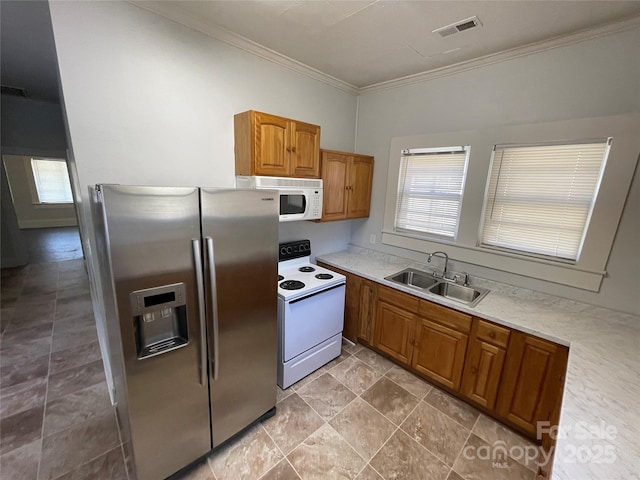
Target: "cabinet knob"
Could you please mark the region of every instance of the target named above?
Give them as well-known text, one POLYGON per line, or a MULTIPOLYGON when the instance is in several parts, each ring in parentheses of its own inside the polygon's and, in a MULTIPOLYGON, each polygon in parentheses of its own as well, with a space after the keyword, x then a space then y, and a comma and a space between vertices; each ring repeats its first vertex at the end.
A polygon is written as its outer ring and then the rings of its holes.
POLYGON ((296 147, 294 146, 295 147, 291 147, 291 151, 295 153, 296 151, 296 147))
POLYGON ((496 335, 495 332, 491 331, 490 331, 488 335, 491 339, 495 339, 496 335))
POLYGON ((287 152, 291 152, 292 150, 293 149, 289 146, 286 147, 287 152))

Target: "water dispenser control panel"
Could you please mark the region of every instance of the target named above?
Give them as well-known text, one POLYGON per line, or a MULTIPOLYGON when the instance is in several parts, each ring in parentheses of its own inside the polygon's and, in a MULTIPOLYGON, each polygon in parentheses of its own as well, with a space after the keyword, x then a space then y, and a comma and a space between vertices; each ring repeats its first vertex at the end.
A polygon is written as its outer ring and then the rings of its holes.
POLYGON ((188 334, 185 287, 185 283, 176 283, 152 288, 134 291, 130 295, 137 349, 137 357, 141 359, 161 354, 185 346, 188 342, 188 334))

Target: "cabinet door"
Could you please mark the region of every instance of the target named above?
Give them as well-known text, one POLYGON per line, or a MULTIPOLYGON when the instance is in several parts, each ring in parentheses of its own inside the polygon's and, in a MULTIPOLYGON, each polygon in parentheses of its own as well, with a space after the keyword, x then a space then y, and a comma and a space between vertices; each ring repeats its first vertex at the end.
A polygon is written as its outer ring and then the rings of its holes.
POLYGON ((290 121, 291 141, 290 152, 291 156, 290 175, 297 177, 305 177, 320 178, 320 127, 315 125, 294 121, 290 121))
POLYGON ((255 148, 254 169, 255 175, 278 176, 285 176, 289 175, 290 167, 290 161, 291 139, 289 125, 290 122, 284 118, 258 112, 255 112, 254 135, 255 148))
POLYGON ((413 348, 413 333, 415 318, 413 314, 394 305, 378 300, 376 311, 376 316, 373 345, 380 350, 401 362, 405 364, 410 364, 413 348))
POLYGON ((373 341, 374 323, 375 301, 375 286, 373 282, 363 279, 362 280, 360 291, 360 300, 359 315, 360 319, 358 337, 365 342, 371 345, 373 341))
POLYGON ((346 218, 347 206, 347 197, 346 182, 348 166, 348 157, 339 153, 328 151, 322 151, 323 203, 322 220, 340 220, 346 218))
POLYGON ((467 344, 468 335, 425 318, 419 318, 416 330, 415 350, 413 356, 412 365, 417 371, 442 384, 454 390, 459 390, 460 386, 467 344))
POLYGON ((519 332, 513 331, 507 352, 505 368, 498 395, 497 412, 501 416, 532 434, 536 434, 537 422, 551 420, 555 409, 561 398, 568 350, 551 342, 544 340, 519 332))
POLYGON ((370 208, 373 168, 373 157, 369 157, 357 155, 350 157, 349 173, 349 180, 347 184, 348 202, 346 216, 348 218, 359 218, 368 217, 370 208))
POLYGON ((471 400, 489 409, 493 409, 496 401, 498 388, 505 360, 506 350, 476 338, 471 341, 464 369, 461 392, 465 396, 471 400))
POLYGON ((359 326, 360 294, 362 281, 361 277, 344 272, 340 272, 346 276, 345 312, 344 319, 343 336, 348 339, 356 343, 357 341, 359 326))

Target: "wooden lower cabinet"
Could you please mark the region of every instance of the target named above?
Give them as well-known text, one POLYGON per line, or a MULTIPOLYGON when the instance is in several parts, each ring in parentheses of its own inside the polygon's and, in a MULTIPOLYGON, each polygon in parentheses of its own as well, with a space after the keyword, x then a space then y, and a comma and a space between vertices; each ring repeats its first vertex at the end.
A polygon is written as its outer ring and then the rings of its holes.
POLYGON ((362 278, 360 288, 359 321, 359 326, 358 339, 363 341, 368 344, 373 344, 376 290, 375 283, 362 278))
POLYGON ((359 328, 360 293, 362 281, 361 277, 344 272, 340 272, 346 276, 345 312, 345 320, 343 330, 343 336, 351 341, 356 342, 359 328))
POLYGON ((376 318, 373 345, 380 350, 388 355, 405 364, 409 364, 412 358, 413 346, 413 335, 415 316, 408 311, 384 301, 378 301, 376 311, 376 318))
POLYGON ((533 435, 537 435, 537 422, 548 421, 552 424, 557 423, 556 414, 563 389, 568 353, 567 348, 546 340, 516 331, 512 331, 506 357, 504 371, 500 384, 496 412, 501 417, 533 435))
POLYGON ((488 409, 493 409, 496 403, 497 395, 505 360, 510 330, 474 317, 464 371, 461 389, 461 393, 470 400, 488 409))
POLYGON ((550 427, 558 423, 569 349, 561 345, 442 306, 318 262, 320 265, 345 275, 347 279, 344 336, 354 341, 362 341, 414 372, 443 386, 497 418, 540 440, 548 450, 554 441, 547 436, 537 437, 538 422, 549 422, 550 427))
POLYGON ((459 391, 467 347, 468 335, 449 327, 424 318, 418 318, 415 337, 413 357, 410 364, 415 370, 453 390, 459 391))
POLYGON ((346 276, 345 312, 344 316, 343 337, 355 342, 362 339, 365 343, 371 344, 373 337, 373 319, 375 307, 374 303, 375 299, 375 283, 361 277, 318 261, 318 265, 346 276))

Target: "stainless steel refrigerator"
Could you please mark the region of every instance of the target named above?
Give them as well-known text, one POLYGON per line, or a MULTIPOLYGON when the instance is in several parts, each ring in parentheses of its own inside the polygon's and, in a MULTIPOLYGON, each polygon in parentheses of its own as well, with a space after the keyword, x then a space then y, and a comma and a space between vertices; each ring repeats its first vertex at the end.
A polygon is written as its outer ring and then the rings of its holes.
POLYGON ((95 189, 93 210, 111 364, 115 387, 116 409, 130 470, 138 480, 156 480, 167 477, 210 451, 258 419, 275 413, 277 353, 277 300, 278 204, 276 192, 261 190, 221 190, 200 188, 99 185, 95 189))

